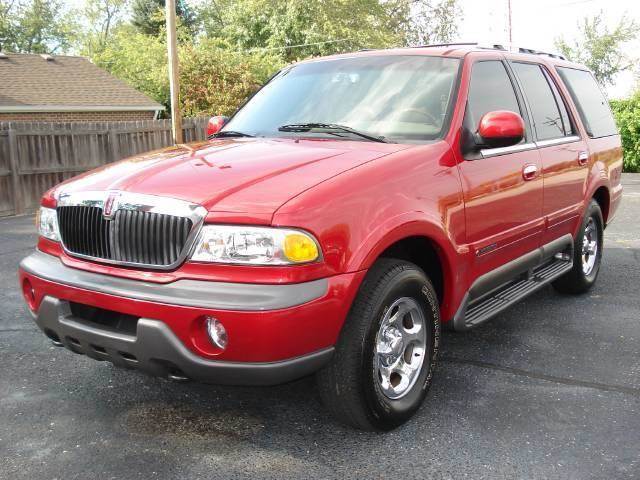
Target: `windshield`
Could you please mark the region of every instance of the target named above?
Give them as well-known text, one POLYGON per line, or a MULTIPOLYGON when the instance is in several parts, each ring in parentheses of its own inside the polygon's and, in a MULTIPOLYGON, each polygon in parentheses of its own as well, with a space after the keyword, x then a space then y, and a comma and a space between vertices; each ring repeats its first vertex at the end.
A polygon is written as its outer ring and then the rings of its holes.
POLYGON ((413 56, 370 56, 336 59, 299 64, 283 70, 253 97, 232 119, 222 131, 231 131, 258 136, 272 137, 297 135, 342 137, 366 141, 366 137, 356 135, 345 130, 309 128, 297 131, 282 127, 293 125, 320 124, 344 126, 357 131, 394 142, 416 142, 433 140, 444 134, 459 64, 459 59, 411 55, 413 56))

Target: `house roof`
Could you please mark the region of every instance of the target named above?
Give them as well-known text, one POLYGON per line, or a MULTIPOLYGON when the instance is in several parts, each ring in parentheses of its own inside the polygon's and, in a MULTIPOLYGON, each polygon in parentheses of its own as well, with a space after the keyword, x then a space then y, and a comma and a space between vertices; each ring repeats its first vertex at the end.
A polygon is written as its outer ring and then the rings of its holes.
POLYGON ((34 54, 22 54, 0 53, 0 112, 29 112, 38 111, 42 112, 75 111, 127 111, 138 110, 155 111, 165 109, 162 105, 90 62, 87 58, 76 56, 53 56, 34 54))

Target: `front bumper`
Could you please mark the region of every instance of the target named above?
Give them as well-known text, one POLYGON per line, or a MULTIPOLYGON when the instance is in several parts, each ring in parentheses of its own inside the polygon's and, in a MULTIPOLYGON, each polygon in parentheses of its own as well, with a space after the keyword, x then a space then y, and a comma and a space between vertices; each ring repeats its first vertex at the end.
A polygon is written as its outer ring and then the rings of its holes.
POLYGON ((51 338, 73 351, 100 360, 108 360, 119 366, 138 369, 153 375, 192 379, 208 383, 250 385, 268 385, 286 382, 306 375, 322 367, 329 359, 352 300, 364 272, 340 275, 307 283, 284 285, 264 285, 181 280, 167 284, 131 280, 74 269, 66 266, 56 257, 36 251, 20 264, 20 282, 28 281, 34 292, 32 308, 36 323, 51 338), (124 315, 136 324, 123 330, 82 318, 72 312, 71 305, 84 305, 124 315), (206 335, 203 319, 211 315, 223 323, 229 336, 229 345, 222 351, 211 345, 206 335))
POLYGON ((332 347, 303 356, 278 362, 258 363, 227 362, 203 359, 189 351, 162 321, 143 318, 138 320, 135 336, 123 334, 93 327, 73 316, 70 310, 68 302, 46 296, 41 303, 35 320, 39 327, 49 336, 73 352, 86 355, 97 360, 107 360, 120 367, 137 369, 155 376, 166 377, 179 380, 189 379, 220 384, 271 385, 282 383, 302 377, 319 369, 329 361, 333 352, 332 347))

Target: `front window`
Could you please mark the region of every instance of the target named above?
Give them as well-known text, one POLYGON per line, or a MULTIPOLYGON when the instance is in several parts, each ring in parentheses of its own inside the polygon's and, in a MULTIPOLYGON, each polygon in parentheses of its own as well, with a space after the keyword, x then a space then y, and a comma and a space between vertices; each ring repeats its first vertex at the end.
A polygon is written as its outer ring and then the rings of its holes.
POLYGON ((319 124, 343 126, 389 142, 410 143, 437 139, 445 133, 459 65, 459 59, 423 56, 397 56, 368 56, 324 60, 296 65, 283 70, 242 108, 224 128, 223 132, 240 132, 247 135, 271 137, 299 135, 337 138, 342 137, 352 140, 366 140, 345 130, 321 128, 309 128, 287 129, 282 126, 319 124))

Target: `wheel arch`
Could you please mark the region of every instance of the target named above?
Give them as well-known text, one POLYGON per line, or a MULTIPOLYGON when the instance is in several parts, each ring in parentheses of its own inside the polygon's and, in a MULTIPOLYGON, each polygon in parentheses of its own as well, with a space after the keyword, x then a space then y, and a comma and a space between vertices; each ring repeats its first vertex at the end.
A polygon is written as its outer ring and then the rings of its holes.
POLYGON ((414 263, 424 270, 434 285, 440 305, 443 318, 449 318, 449 312, 455 310, 454 306, 456 294, 455 287, 457 280, 456 270, 452 266, 461 260, 456 258, 459 254, 450 240, 439 226, 429 221, 421 220, 414 220, 399 225, 389 230, 374 241, 368 242, 368 246, 363 245, 360 250, 353 257, 361 256, 356 269, 369 269, 379 258, 397 258, 414 263))
POLYGON ((595 190, 592 197, 599 205, 602 212, 603 218, 605 225, 607 224, 609 215, 610 201, 610 192, 606 186, 602 185, 595 190))

